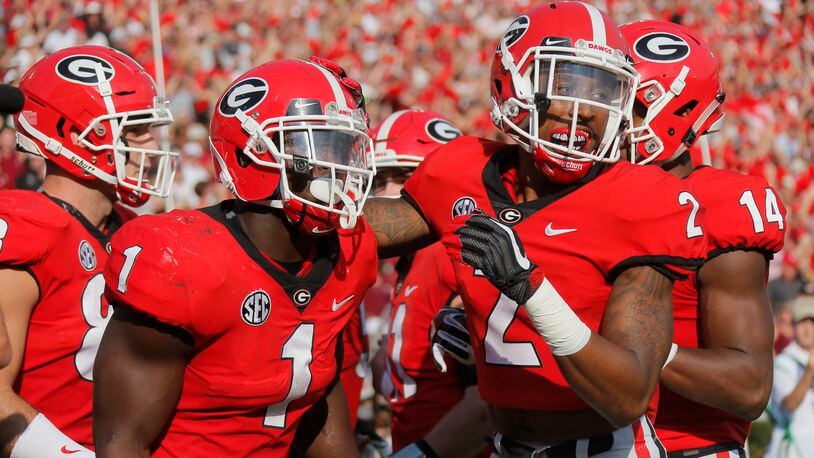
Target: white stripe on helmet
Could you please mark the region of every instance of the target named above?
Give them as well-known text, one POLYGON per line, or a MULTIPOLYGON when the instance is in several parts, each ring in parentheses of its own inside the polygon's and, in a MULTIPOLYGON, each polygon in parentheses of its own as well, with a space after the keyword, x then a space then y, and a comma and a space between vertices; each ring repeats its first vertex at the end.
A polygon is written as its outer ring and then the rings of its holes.
POLYGON ((410 110, 401 110, 391 114, 391 115, 387 117, 380 127, 374 140, 376 152, 383 152, 387 150, 387 140, 390 135, 390 131, 397 120, 410 110))
POLYGON ((336 76, 332 73, 326 69, 319 65, 309 62, 307 62, 317 68, 324 75, 330 86, 333 92, 335 101, 336 101, 339 108, 349 109, 346 100, 344 93, 338 80, 336 76))
POLYGON ((591 21, 593 33, 593 42, 604 45, 606 45, 606 32, 604 20, 602 14, 598 9, 591 5, 586 3, 582 3, 588 11, 591 21))

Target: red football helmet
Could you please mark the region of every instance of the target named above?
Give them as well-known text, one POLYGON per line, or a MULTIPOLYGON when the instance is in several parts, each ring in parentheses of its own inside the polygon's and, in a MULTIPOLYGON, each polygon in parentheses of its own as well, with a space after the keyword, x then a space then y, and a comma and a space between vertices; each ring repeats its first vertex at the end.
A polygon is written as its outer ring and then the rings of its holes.
POLYGON ((439 147, 462 135, 461 131, 443 116, 437 113, 414 108, 395 112, 383 120, 371 133, 374 143, 376 169, 389 168, 416 168, 421 161, 430 153, 439 147))
POLYGON ((631 47, 634 66, 640 75, 640 81, 636 94, 635 112, 643 111, 641 119, 635 119, 628 131, 631 148, 630 160, 635 163, 668 162, 677 158, 691 146, 700 135, 720 130, 724 117, 720 107, 725 98, 719 73, 719 61, 709 46, 693 31, 683 26, 665 21, 650 20, 630 23, 620 28, 631 47))
POLYGON ((290 222, 308 233, 318 235, 331 232, 340 224, 345 228, 353 228, 368 195, 375 168, 363 96, 359 84, 346 76, 344 70, 333 62, 312 57, 309 61, 287 60, 272 61, 250 70, 239 77, 218 100, 210 125, 210 145, 219 179, 238 198, 245 201, 265 201, 275 208, 282 208, 290 222))
POLYGON ((553 181, 559 183, 571 183, 585 176, 595 161, 614 162, 620 158, 619 145, 625 125, 631 115, 636 73, 626 55, 628 47, 617 27, 605 13, 586 3, 575 1, 564 1, 545 4, 530 10, 512 22, 499 42, 491 69, 492 119, 496 126, 513 138, 534 156, 536 166, 553 181), (562 119, 562 125, 540 135, 540 129, 548 117, 562 119), (584 117, 608 118, 600 129, 585 127, 584 117), (567 115, 547 113, 555 103, 559 107, 568 107, 567 115))
POLYGON ((71 47, 58 51, 38 61, 23 75, 19 86, 25 96, 25 109, 14 117, 18 143, 23 150, 43 157, 80 179, 87 180, 99 179, 113 186, 122 201, 131 206, 143 205, 151 196, 166 197, 172 184, 178 154, 168 151, 132 147, 127 144, 123 134, 128 127, 138 125, 160 126, 173 122, 167 100, 157 97, 154 81, 135 60, 120 52, 107 47, 86 45, 71 47), (78 135, 74 141, 71 134, 78 135))

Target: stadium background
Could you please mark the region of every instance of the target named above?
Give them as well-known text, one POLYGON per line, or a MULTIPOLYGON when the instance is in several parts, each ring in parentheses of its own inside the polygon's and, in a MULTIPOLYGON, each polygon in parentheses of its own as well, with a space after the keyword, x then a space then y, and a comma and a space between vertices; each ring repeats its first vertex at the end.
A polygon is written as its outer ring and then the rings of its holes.
MULTIPOLYGON (((170 145, 184 157, 177 173, 172 202, 175 208, 192 208, 211 204, 229 196, 213 178, 206 137, 211 105, 234 77, 263 61, 279 58, 303 58, 315 54, 336 60, 363 84, 373 124, 401 107, 420 106, 445 114, 467 134, 491 137, 497 135, 488 116, 488 71, 497 39, 517 12, 529 6, 529 1, 454 0, 368 1, 289 0, 285 1, 163 0, 158 2, 166 88, 177 121, 170 130, 170 145)), ((814 172, 814 0, 608 0, 593 2, 620 23, 638 19, 658 18, 679 22, 700 31, 721 58, 727 117, 725 129, 710 141, 713 164, 766 178, 781 194, 788 209, 789 235, 785 249, 772 263, 769 288, 774 310, 778 348, 791 337, 791 318, 785 304, 801 292, 814 290, 814 172)), ((108 44, 133 56, 154 76, 156 68, 150 36, 150 2, 146 0, 115 0, 104 2, 45 0, 1 0, 0 13, 0 81, 13 84, 32 63, 45 54, 78 43, 108 44)), ((15 152, 13 131, 0 119, 0 188, 38 188, 44 170, 42 162, 15 152)), ((393 269, 385 263, 378 283, 367 299, 370 330, 380 329, 377 314, 386 306, 393 269)), ((755 428, 752 446, 762 446, 764 428, 755 428)), ((164 211, 164 203, 155 200, 145 209, 150 212, 164 211)))

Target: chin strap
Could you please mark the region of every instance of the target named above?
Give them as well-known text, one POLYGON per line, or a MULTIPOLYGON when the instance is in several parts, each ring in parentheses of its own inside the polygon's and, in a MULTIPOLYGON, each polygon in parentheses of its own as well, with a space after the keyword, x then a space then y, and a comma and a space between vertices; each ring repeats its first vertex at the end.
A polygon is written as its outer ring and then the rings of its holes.
POLYGON ((357 212, 356 203, 344 192, 339 191, 335 193, 340 199, 343 202, 346 213, 340 216, 340 226, 344 229, 352 229, 355 227, 357 219, 357 212))

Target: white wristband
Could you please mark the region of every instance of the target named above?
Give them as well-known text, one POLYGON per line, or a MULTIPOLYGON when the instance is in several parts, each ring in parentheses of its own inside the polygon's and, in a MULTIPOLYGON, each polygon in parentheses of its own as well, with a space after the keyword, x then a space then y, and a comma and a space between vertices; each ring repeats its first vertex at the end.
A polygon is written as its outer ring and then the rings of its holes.
POLYGON ((553 354, 557 356, 568 356, 581 350, 588 342, 591 336, 591 331, 573 311, 547 279, 543 280, 538 289, 523 306, 537 330, 549 346, 553 354))
POLYGON ((678 345, 674 343, 672 343, 671 347, 665 362, 662 368, 662 371, 666 368, 669 363, 674 359, 677 353, 678 349, 678 345))
POLYGON ((41 412, 31 422, 17 440, 10 454, 10 458, 63 458, 67 455, 73 458, 84 458, 95 457, 94 453, 68 437, 52 424, 41 412))

